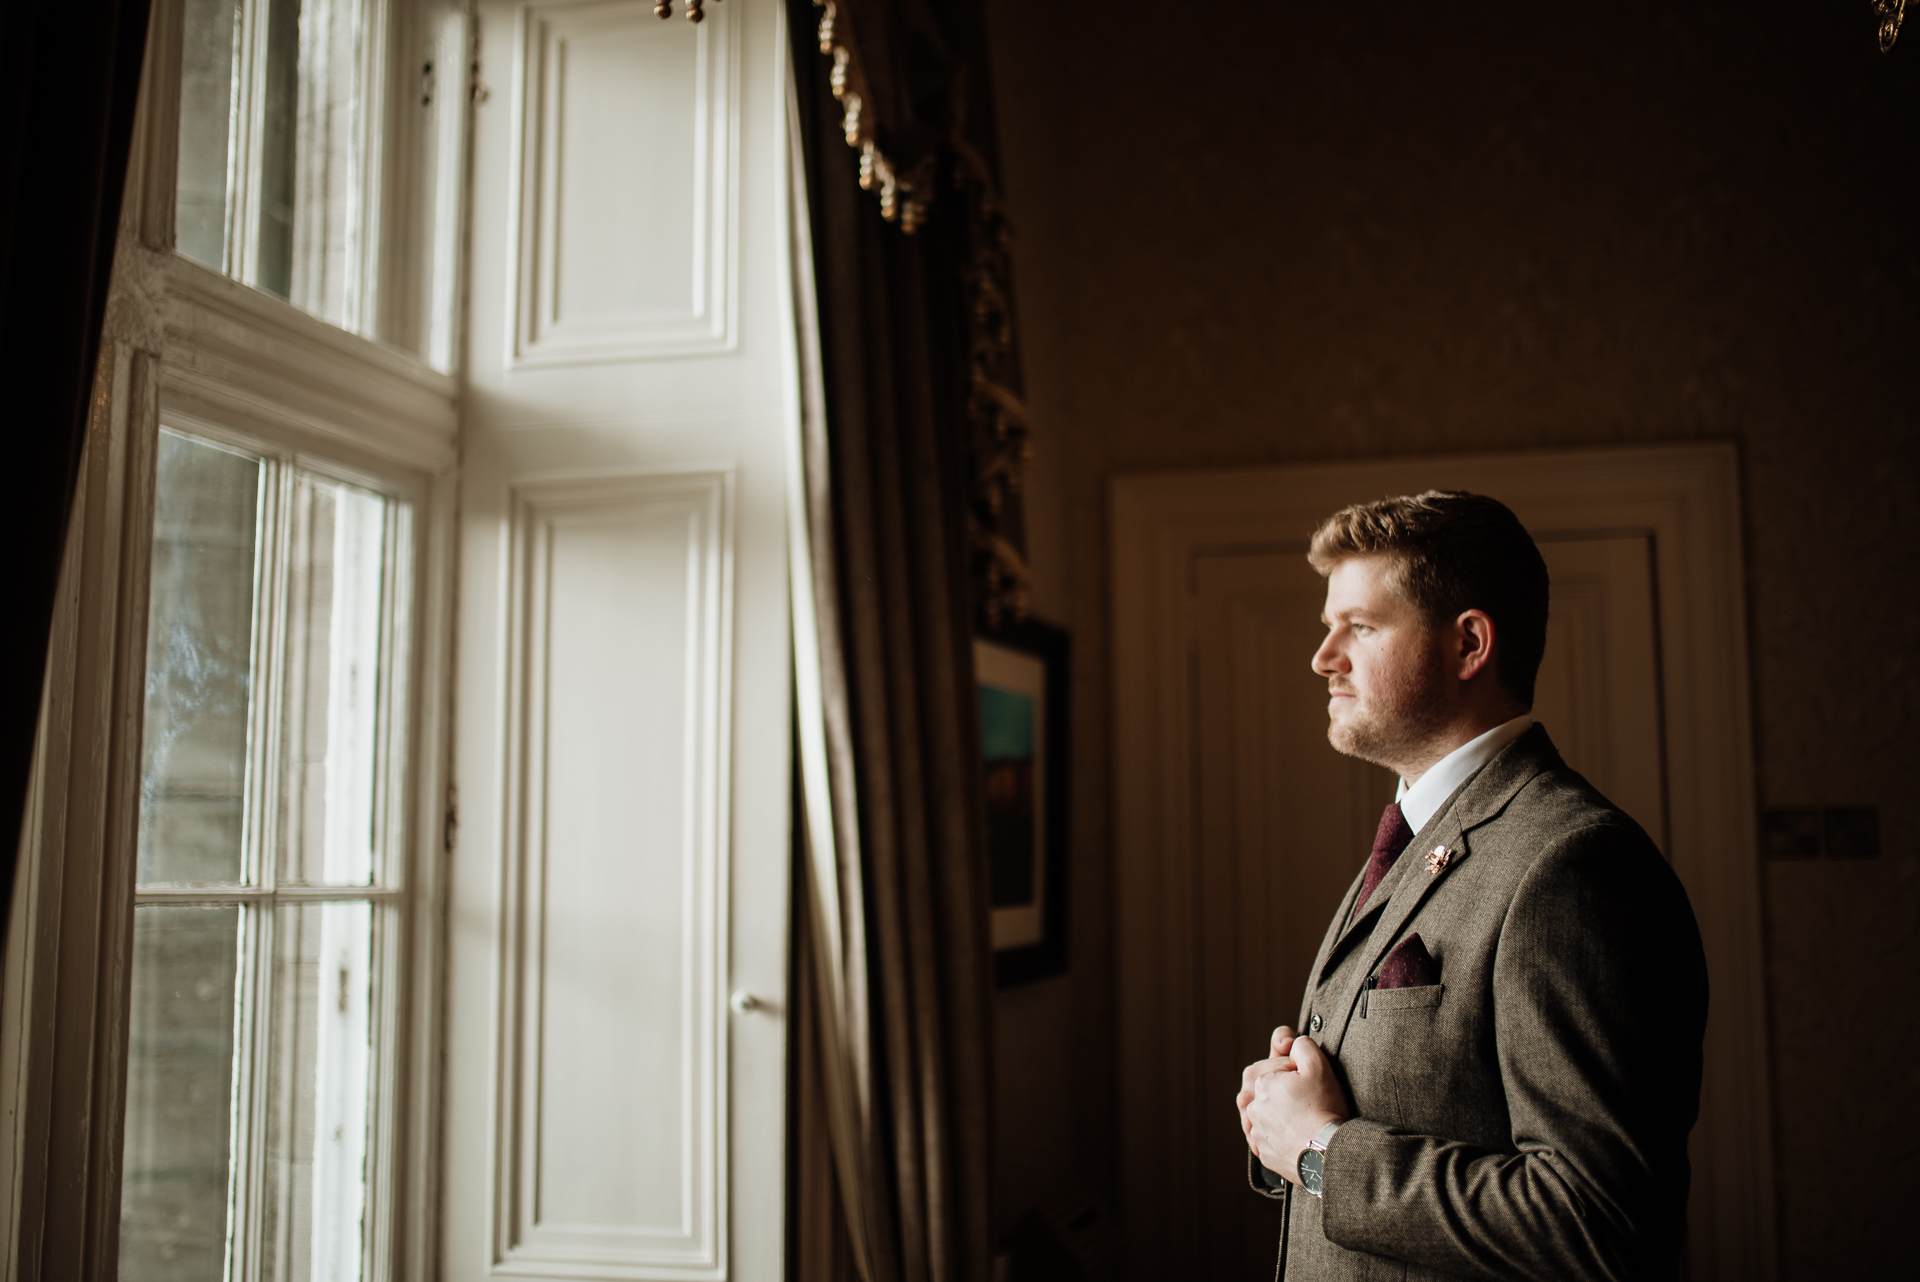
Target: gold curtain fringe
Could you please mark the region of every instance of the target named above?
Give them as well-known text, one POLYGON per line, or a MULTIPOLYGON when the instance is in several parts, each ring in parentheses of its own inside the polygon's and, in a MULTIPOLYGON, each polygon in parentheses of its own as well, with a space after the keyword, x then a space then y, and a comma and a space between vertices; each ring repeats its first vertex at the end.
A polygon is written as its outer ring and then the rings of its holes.
POLYGON ((969 540, 976 552, 976 590, 980 596, 980 610, 988 630, 1026 618, 1029 607, 1029 570, 1023 553, 1009 541, 988 527, 971 512, 968 517, 969 540))
POLYGON ((1009 384, 1016 371, 1016 339, 1011 302, 1011 221, 999 203, 991 169, 965 135, 966 105, 963 94, 956 97, 952 138, 954 187, 967 197, 971 253, 963 275, 969 298, 971 386, 968 408, 975 459, 972 502, 968 526, 974 569, 975 596, 981 624, 989 631, 1024 619, 1029 611, 1030 571, 1023 552, 1007 535, 1012 507, 1020 501, 1026 467, 1032 456, 1027 405, 1009 384))
MULTIPOLYGON (((1008 533, 1030 455, 1027 406, 1011 386, 1017 363, 1011 300, 1011 223, 999 203, 990 167, 966 137, 965 78, 955 84, 949 146, 954 187, 966 198, 970 252, 963 270, 969 333, 968 414, 972 478, 967 525, 975 601, 981 624, 990 631, 1027 617, 1030 573, 1022 550, 1008 533)), ((932 151, 904 171, 875 143, 868 82, 858 55, 850 14, 837 0, 813 0, 820 13, 818 48, 831 59, 830 88, 842 111, 842 131, 847 145, 859 152, 859 186, 878 195, 882 217, 912 235, 928 217, 940 158, 932 151)))
MULTIPOLYGON (((814 0, 823 11, 819 28, 820 51, 834 59, 830 87, 843 109, 843 131, 848 145, 860 151, 859 182, 862 190, 877 191, 883 217, 911 235, 924 221, 936 165, 931 154, 904 172, 875 145, 863 107, 868 98, 865 77, 845 34, 849 22, 833 0, 814 0)), ((704 19, 703 0, 686 0, 688 21, 698 24, 704 19)), ((673 17, 672 0, 657 0, 652 11, 662 20, 673 17)))
POLYGON ((929 154, 909 169, 901 170, 874 142, 871 123, 863 108, 869 99, 866 78, 853 47, 849 20, 834 0, 815 0, 815 5, 822 10, 818 34, 819 49, 833 60, 829 86, 843 110, 843 132, 848 146, 860 152, 859 183, 863 190, 877 191, 883 218, 899 224, 904 232, 911 235, 925 221, 935 170, 935 157, 929 154))
POLYGON ((1031 457, 1024 405, 1011 391, 983 376, 976 369, 973 393, 969 407, 975 423, 993 443, 975 468, 975 501, 995 517, 1002 511, 1007 496, 1021 492, 1024 467, 1031 457))

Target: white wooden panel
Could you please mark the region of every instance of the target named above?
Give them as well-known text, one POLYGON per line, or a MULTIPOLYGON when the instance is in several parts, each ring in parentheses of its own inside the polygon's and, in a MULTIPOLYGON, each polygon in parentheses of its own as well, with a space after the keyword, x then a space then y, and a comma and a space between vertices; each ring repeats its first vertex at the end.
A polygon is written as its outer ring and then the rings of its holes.
POLYGON ((514 486, 510 506, 508 781, 497 1113, 495 1274, 623 1279, 721 1276, 724 1271, 721 1172, 725 1057, 721 986, 726 954, 723 791, 730 557, 729 473, 709 471, 551 480, 514 486))
MULTIPOLYGON (((458 639, 452 757, 457 788, 447 900, 444 1180, 434 1277, 469 1282, 503 1274, 544 1279, 720 1276, 754 1282, 783 1277, 784 1140, 792 656, 787 593, 787 444, 797 410, 783 78, 789 43, 778 0, 719 0, 700 25, 654 18, 649 4, 474 0, 480 62, 473 114, 470 314, 461 402, 458 639), (717 834, 696 852, 728 931, 673 947, 722 968, 712 992, 688 990, 687 1008, 726 1027, 695 1026, 685 1054, 722 1056, 711 1071, 642 1056, 608 1067, 635 1044, 642 997, 629 978, 661 933, 658 881, 621 865, 577 922, 557 901, 581 904, 579 882, 534 880, 537 855, 550 873, 566 842, 610 829, 656 853, 685 815, 650 801, 663 786, 625 765, 620 790, 555 791, 560 774, 601 764, 565 764, 564 692, 529 689, 528 677, 611 660, 592 648, 531 659, 528 541, 544 521, 577 503, 639 513, 718 469, 732 478, 725 528, 699 535, 730 540, 729 623, 712 666, 718 721, 696 720, 684 783, 717 834), (600 280, 645 280, 643 254, 708 265, 708 313, 597 319, 574 331, 562 274, 559 329, 520 330, 539 266, 537 153, 542 128, 571 148, 585 135, 605 152, 595 182, 646 176, 648 147, 680 137, 706 170, 701 190, 726 196, 682 226, 679 248, 614 198, 603 198, 621 230, 555 231, 548 260, 600 280), (615 99, 551 98, 560 112, 538 121, 541 32, 564 34, 567 76, 584 64, 615 99), (644 1136, 691 1080, 701 1091, 664 1156, 644 1136), (693 80, 645 74, 655 38, 698 59, 693 80), (691 1216, 684 1241, 658 1235, 669 1178, 691 1216), (622 1007, 613 1030, 587 1030, 578 1011, 604 1001, 622 1007), (561 473, 646 475, 640 483, 528 482, 561 473), (540 707, 553 724, 536 740, 522 728, 540 707), (618 1087, 617 1111, 602 1113, 586 1101, 618 1087), (538 771, 520 757, 542 743, 552 755, 538 771), (557 903, 549 914, 523 897, 543 889, 557 903), (532 801, 544 802, 546 828, 525 823, 532 801), (736 990, 756 999, 742 1011, 726 1005, 736 990), (546 982, 523 1003, 517 984, 546 982), (575 134, 580 110, 597 133, 575 134)), ((544 568, 555 582, 595 562, 585 530, 551 544, 574 569, 544 568)), ((549 638, 603 626, 578 611, 546 618, 549 638)), ((711 655, 709 633, 683 610, 689 655, 711 655)))
POLYGON ((703 23, 662 22, 644 0, 526 6, 522 16, 515 99, 518 200, 512 364, 519 365, 625 360, 727 349, 733 343, 731 283, 736 95, 734 24, 725 5, 712 6, 703 23))

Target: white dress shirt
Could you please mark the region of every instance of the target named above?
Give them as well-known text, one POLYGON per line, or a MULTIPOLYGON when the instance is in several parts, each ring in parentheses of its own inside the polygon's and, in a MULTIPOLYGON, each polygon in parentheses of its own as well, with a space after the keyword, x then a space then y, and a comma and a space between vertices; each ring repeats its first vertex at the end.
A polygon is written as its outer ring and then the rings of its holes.
POLYGON ((1459 786, 1536 722, 1530 711, 1501 724, 1458 747, 1425 773, 1411 787, 1402 777, 1396 795, 1408 827, 1417 834, 1459 786))

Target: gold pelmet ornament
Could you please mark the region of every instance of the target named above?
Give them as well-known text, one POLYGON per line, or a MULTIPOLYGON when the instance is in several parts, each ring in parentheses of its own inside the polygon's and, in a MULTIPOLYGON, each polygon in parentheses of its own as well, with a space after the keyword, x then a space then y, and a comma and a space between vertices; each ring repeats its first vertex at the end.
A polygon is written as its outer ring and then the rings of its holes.
POLYGON ((1879 49, 1884 53, 1890 51, 1897 37, 1904 15, 1905 0, 1873 0, 1873 6, 1878 26, 1879 49))

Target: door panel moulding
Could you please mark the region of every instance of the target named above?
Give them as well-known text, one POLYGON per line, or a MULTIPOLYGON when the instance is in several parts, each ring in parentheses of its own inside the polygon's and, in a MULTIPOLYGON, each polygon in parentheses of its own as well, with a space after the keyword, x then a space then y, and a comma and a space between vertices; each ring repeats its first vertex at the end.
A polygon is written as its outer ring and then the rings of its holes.
POLYGON ((507 280, 512 293, 508 366, 578 365, 732 351, 736 346, 737 211, 740 93, 738 22, 729 6, 716 6, 700 24, 661 23, 646 0, 525 5, 519 22, 512 113, 514 195, 507 280))
POLYGON ((509 491, 505 768, 495 1087, 493 1274, 664 1280, 725 1277, 727 1269, 726 1161, 727 1029, 721 990, 726 973, 733 473, 723 467, 523 479, 509 491))

